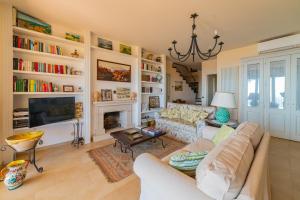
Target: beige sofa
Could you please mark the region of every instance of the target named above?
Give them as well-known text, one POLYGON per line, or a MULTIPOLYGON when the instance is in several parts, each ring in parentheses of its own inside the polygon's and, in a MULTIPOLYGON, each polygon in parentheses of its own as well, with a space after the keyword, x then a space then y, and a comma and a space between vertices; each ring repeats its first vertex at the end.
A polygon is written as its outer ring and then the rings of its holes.
MULTIPOLYGON (((213 198, 205 193, 197 187, 197 180, 186 175, 168 165, 167 162, 169 159, 170 155, 162 160, 160 160, 149 154, 143 154, 136 158, 134 165, 134 170, 141 180, 141 189, 140 200, 188 200, 212 200, 213 198)), ((255 147, 252 163, 250 167, 247 170, 246 178, 243 182, 238 194, 235 198, 220 198, 223 199, 254 200, 269 200, 271 199, 270 195, 268 173, 268 150, 270 137, 268 133, 264 133, 260 140, 257 143, 257 148, 255 147)), ((209 156, 216 148, 210 141, 218 129, 213 127, 206 126, 203 130, 203 138, 198 140, 198 141, 188 145, 179 151, 186 150, 194 152, 205 150, 209 151, 209 156)), ((247 136, 252 130, 245 133, 239 126, 235 133, 244 132, 247 136)), ((253 138, 251 138, 247 140, 253 142, 253 138)), ((215 182, 216 186, 219 183, 215 182)), ((226 141, 223 141, 220 145, 226 141)))
POLYGON ((205 121, 200 119, 193 122, 186 120, 191 118, 190 114, 197 112, 203 112, 207 113, 207 118, 214 118, 215 107, 209 107, 193 105, 172 103, 169 102, 167 105, 167 110, 179 110, 180 116, 174 118, 166 117, 162 117, 158 112, 155 117, 156 127, 167 131, 167 134, 171 137, 176 138, 176 139, 187 143, 191 143, 196 141, 197 139, 202 138, 202 130, 205 126, 205 121))

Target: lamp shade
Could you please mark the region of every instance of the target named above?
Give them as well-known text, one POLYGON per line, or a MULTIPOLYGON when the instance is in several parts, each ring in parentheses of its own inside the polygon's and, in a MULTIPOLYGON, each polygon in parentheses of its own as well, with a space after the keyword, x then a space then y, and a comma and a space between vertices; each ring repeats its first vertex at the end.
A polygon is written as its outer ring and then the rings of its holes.
POLYGON ((234 95, 232 93, 220 92, 216 92, 211 103, 212 106, 214 106, 228 108, 236 108, 236 104, 234 95))

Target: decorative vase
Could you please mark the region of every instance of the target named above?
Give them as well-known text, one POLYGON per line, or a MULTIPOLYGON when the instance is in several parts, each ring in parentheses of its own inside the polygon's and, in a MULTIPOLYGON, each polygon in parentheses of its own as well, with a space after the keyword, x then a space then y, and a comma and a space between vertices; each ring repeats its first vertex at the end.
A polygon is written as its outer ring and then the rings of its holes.
POLYGON ((217 121, 221 123, 226 123, 228 122, 230 118, 230 114, 227 108, 220 107, 216 112, 215 116, 217 121))
POLYGON ((23 180, 25 179, 26 175, 26 170, 29 163, 29 161, 21 160, 17 160, 9 163, 6 167, 1 170, 1 176, 5 176, 4 181, 4 183, 8 189, 9 190, 13 190, 19 187, 23 184, 23 180))

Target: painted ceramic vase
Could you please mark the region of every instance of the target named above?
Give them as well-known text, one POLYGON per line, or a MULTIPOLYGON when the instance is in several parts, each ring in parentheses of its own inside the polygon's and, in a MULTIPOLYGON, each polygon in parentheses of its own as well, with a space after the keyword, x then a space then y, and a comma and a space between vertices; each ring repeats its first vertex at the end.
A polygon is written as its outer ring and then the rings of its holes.
POLYGON ((21 160, 17 160, 10 163, 4 168, 1 170, 1 174, 4 178, 5 175, 4 183, 8 189, 9 190, 13 190, 19 187, 23 184, 23 180, 25 179, 26 175, 26 171, 29 161, 21 160))

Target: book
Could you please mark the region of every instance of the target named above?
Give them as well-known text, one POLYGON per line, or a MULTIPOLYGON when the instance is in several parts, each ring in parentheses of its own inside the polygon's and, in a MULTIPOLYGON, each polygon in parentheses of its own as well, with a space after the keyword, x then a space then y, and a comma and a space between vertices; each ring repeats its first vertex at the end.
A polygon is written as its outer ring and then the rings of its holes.
POLYGON ((152 127, 149 127, 142 129, 143 133, 148 134, 146 135, 154 136, 159 135, 163 132, 161 131, 163 130, 152 127))
POLYGON ((126 130, 126 134, 131 135, 132 135, 139 132, 139 130, 137 129, 128 129, 130 130, 126 130))
POLYGON ((127 137, 131 140, 135 140, 140 138, 144 136, 143 135, 139 133, 135 133, 137 134, 130 135, 127 137))

